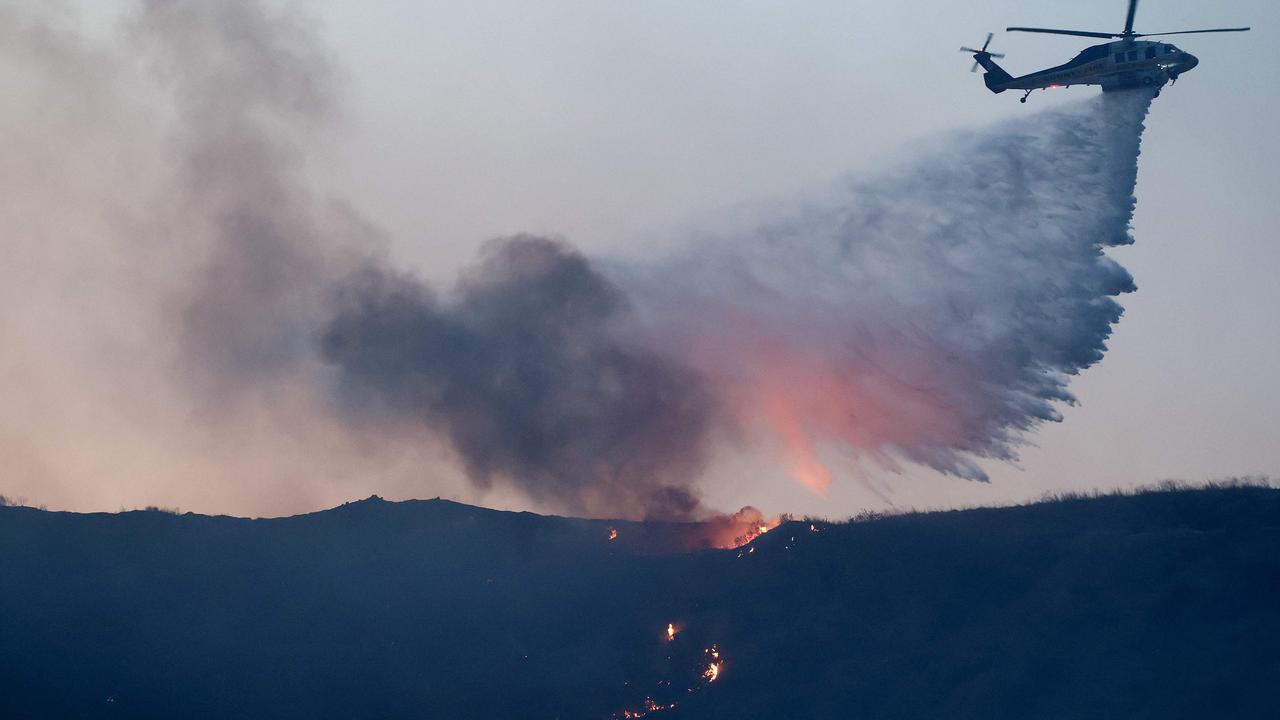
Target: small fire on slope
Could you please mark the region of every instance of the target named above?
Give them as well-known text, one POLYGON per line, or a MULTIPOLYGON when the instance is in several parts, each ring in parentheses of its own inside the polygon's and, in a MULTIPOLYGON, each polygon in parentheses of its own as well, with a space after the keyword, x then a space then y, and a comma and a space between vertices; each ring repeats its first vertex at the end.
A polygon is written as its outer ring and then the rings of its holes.
POLYGON ((641 718, 656 712, 672 709, 676 707, 677 703, 673 702, 665 705, 657 703, 651 696, 644 699, 642 709, 634 710, 624 710, 619 714, 617 714, 613 717, 629 720, 636 718, 641 718))
MULTIPOLYGON (((685 668, 678 673, 690 673, 691 684, 685 686, 684 682, 674 683, 670 677, 657 682, 659 688, 651 694, 644 696, 640 707, 623 709, 612 714, 612 720, 632 720, 677 707, 677 701, 670 696, 675 687, 684 687, 684 693, 693 694, 713 683, 720 677, 723 669, 723 661, 718 644, 714 643, 702 650, 700 664, 695 664, 691 667, 686 662, 693 661, 693 657, 697 657, 697 650, 690 647, 693 655, 684 654, 684 660, 676 660, 675 666, 685 668), (668 702, 661 702, 654 697, 664 698, 668 702)), ((676 643, 678 632, 673 623, 668 623, 666 629, 666 642, 675 644, 675 650, 668 650, 668 661, 682 654, 679 649, 681 643, 676 643)))
POLYGON ((704 650, 704 654, 709 658, 707 669, 703 672, 702 676, 706 679, 708 683, 715 682, 718 678, 720 674, 722 663, 717 645, 713 644, 711 647, 704 650))
POLYGON ((778 515, 767 519, 760 510, 747 505, 735 513, 711 519, 698 524, 686 540, 689 547, 712 547, 722 549, 734 549, 744 546, 790 519, 788 515, 778 515))

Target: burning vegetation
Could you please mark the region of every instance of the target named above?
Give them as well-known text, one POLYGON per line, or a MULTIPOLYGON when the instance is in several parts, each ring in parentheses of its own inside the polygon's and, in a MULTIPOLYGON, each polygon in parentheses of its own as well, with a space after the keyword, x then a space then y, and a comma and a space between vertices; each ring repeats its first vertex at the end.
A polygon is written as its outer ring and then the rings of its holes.
POLYGON ((687 522, 672 518, 662 521, 637 525, 601 524, 596 531, 604 542, 625 545, 629 551, 644 554, 667 552, 687 552, 708 549, 735 549, 743 547, 794 518, 785 514, 768 517, 757 508, 746 506, 734 513, 714 516, 701 521, 687 522), (623 530, 628 531, 625 544, 621 537, 623 530))
POLYGON ((744 546, 790 519, 787 515, 777 515, 770 519, 766 518, 757 508, 747 506, 732 515, 728 516, 724 532, 714 546, 726 549, 738 548, 744 546))
POLYGON ((722 654, 717 643, 712 643, 698 651, 699 645, 680 641, 681 633, 673 623, 667 623, 665 632, 667 676, 657 681, 654 691, 644 696, 638 707, 621 709, 611 715, 611 720, 630 720, 676 708, 681 695, 691 695, 717 681, 723 670, 722 654))
POLYGON ((732 514, 719 516, 690 526, 683 533, 683 537, 680 543, 683 549, 690 550, 705 548, 734 549, 742 547, 775 528, 792 519, 787 515, 778 515, 768 519, 758 508, 747 506, 732 514))
POLYGON ((620 714, 616 714, 614 718, 621 718, 629 720, 635 718, 641 718, 654 713, 675 708, 678 704, 674 702, 665 705, 657 703, 652 697, 645 697, 642 709, 634 710, 623 710, 620 714))
POLYGON ((705 649, 704 654, 708 657, 707 669, 703 672, 702 677, 706 679, 708 683, 715 682, 718 678, 720 674, 722 663, 717 645, 713 644, 710 648, 705 649))

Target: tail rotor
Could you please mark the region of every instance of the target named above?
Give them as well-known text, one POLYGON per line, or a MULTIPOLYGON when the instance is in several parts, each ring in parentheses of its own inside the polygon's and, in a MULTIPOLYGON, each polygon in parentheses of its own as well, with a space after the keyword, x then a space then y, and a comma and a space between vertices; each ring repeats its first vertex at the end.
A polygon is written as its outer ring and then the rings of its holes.
MULTIPOLYGON (((995 33, 988 33, 989 34, 979 50, 964 46, 962 46, 959 51, 977 55, 986 55, 995 58, 1004 58, 1004 53, 988 53, 987 49, 995 33)), ((979 68, 979 64, 976 60, 971 68, 971 72, 976 72, 979 68)))

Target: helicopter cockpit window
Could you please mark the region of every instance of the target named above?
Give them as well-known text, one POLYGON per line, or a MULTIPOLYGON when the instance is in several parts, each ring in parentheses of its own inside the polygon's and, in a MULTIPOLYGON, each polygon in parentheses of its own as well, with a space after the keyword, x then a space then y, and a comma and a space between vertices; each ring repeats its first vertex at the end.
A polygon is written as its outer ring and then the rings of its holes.
POLYGON ((1177 51, 1175 47, 1171 45, 1165 45, 1165 54, 1173 54, 1177 51))

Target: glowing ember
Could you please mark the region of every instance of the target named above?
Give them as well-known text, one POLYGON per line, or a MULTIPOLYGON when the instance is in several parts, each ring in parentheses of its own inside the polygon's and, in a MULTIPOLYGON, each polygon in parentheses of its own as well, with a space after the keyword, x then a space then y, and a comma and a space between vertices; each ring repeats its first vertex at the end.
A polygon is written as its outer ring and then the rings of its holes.
POLYGON ((674 640, 676 633, 676 631, 673 624, 669 623, 666 630, 667 634, 667 640, 670 641, 674 640))
POLYGON ((820 532, 819 528, 815 525, 810 523, 809 528, 809 532, 813 533, 817 533, 820 532))
POLYGON ((717 645, 713 644, 710 648, 704 649, 704 654, 709 657, 707 668, 701 676, 706 679, 708 683, 715 682, 719 676, 722 666, 722 662, 717 645))
POLYGON ((618 533, 616 529, 610 527, 609 531, 609 535, 608 540, 613 541, 617 539, 618 533))
POLYGON ((615 718, 619 717, 625 719, 641 718, 653 713, 676 708, 676 703, 673 702, 666 705, 659 704, 651 697, 646 697, 643 703, 644 707, 640 710, 626 710, 622 711, 621 715, 614 715, 615 718))

